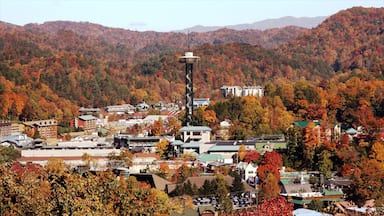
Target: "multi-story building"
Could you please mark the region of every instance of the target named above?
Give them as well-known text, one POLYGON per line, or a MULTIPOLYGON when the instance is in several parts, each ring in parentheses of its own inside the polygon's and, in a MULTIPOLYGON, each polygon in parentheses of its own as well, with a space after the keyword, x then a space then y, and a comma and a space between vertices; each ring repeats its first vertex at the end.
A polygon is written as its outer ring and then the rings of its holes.
POLYGON ((239 97, 246 96, 250 96, 263 97, 264 95, 264 89, 260 86, 242 86, 244 87, 236 86, 222 86, 220 89, 223 96, 225 97, 234 96, 239 97))
POLYGON ((85 131, 95 131, 97 128, 97 118, 91 115, 83 115, 81 116, 76 117, 72 123, 72 126, 76 128, 81 128, 85 131))
POLYGON ((12 132, 12 127, 10 122, 0 122, 0 138, 7 137, 5 136, 10 136, 12 132))
POLYGON ((134 113, 135 107, 133 105, 127 104, 123 104, 121 105, 113 105, 105 107, 105 111, 109 113, 114 113, 118 115, 129 114, 130 114, 134 113))
POLYGON ((25 127, 30 129, 34 131, 34 134, 39 133, 40 137, 46 139, 57 138, 57 127, 58 125, 56 120, 54 119, 47 119, 49 120, 44 120, 32 121, 24 122, 25 127))

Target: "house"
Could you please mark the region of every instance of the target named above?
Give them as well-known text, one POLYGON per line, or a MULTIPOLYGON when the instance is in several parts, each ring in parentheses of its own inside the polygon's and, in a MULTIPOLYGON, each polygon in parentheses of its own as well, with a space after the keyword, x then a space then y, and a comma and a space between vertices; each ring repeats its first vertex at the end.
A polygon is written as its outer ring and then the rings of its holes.
POLYGON ((78 128, 82 128, 84 131, 89 132, 96 131, 97 127, 97 118, 91 115, 84 115, 80 116, 77 116, 79 117, 75 118, 72 124, 73 127, 78 128))
POLYGON ((257 171, 258 165, 254 163, 248 163, 248 164, 245 168, 244 173, 244 177, 245 181, 250 182, 250 181, 254 183, 256 179, 256 183, 257 181, 257 171))
POLYGON ((210 102, 210 98, 196 98, 193 100, 193 104, 194 108, 202 107, 206 107, 209 106, 210 102))
POLYGON ((25 125, 26 129, 27 130, 31 130, 36 136, 36 133, 39 133, 40 137, 46 139, 56 139, 57 137, 57 129, 58 125, 56 120, 54 119, 49 119, 45 120, 29 121, 22 123, 25 125))

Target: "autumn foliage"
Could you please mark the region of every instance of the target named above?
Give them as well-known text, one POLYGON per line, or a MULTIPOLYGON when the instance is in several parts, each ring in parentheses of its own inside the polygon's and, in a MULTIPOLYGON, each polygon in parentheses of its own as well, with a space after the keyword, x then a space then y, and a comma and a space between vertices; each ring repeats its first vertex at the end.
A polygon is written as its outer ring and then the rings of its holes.
POLYGON ((114 215, 127 215, 131 214, 140 215, 168 215, 179 207, 176 205, 170 205, 170 201, 168 195, 163 192, 156 189, 152 189, 149 185, 137 182, 134 177, 122 178, 118 179, 112 172, 100 172, 95 174, 88 172, 82 174, 70 171, 59 161, 50 161, 48 166, 44 167, 34 164, 28 164, 24 166, 17 163, 12 164, 10 168, 4 166, 0 166, 0 178, 1 182, 0 193, 0 211, 1 215, 13 215, 17 214, 40 215, 73 215, 81 214, 114 215))

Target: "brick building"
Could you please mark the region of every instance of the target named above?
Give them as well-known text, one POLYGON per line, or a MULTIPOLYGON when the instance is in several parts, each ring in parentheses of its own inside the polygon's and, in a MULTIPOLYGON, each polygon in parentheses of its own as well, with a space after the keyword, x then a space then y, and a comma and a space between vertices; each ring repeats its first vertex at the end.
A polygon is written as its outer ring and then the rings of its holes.
POLYGON ((35 135, 37 131, 38 132, 41 138, 48 139, 54 138, 53 139, 57 138, 57 129, 58 125, 56 120, 54 119, 49 119, 47 120, 41 120, 24 122, 24 124, 26 128, 26 130, 33 130, 33 131, 35 135))
POLYGON ((10 122, 0 122, 0 138, 7 137, 5 136, 10 136, 12 132, 12 127, 10 122))

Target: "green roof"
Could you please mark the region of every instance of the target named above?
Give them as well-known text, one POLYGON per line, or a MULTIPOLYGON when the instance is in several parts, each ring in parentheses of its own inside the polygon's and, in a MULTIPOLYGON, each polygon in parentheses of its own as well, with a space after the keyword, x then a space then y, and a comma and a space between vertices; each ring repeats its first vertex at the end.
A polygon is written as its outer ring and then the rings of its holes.
MULTIPOLYGON (((293 123, 297 126, 301 128, 306 128, 309 123, 309 121, 296 121, 293 123)), ((322 123, 319 121, 312 121, 316 124, 314 125, 319 125, 322 123)))
POLYGON ((171 142, 171 145, 174 146, 182 145, 185 143, 183 141, 179 140, 175 140, 171 142))
POLYGON ((331 191, 332 190, 323 189, 323 192, 324 196, 337 195, 343 195, 343 193, 339 191, 335 190, 331 191))
POLYGON ((223 156, 219 154, 201 154, 198 159, 199 161, 204 163, 212 161, 216 161, 223 160, 223 156))
POLYGON ((241 145, 230 145, 226 146, 228 145, 223 146, 219 145, 215 145, 210 148, 209 148, 208 152, 238 152, 238 150, 240 146, 241 145))
POLYGON ((288 202, 300 205, 308 204, 313 200, 304 200, 292 199, 288 201, 288 202))
POLYGON ((201 144, 202 146, 202 142, 191 142, 187 143, 183 143, 185 144, 181 145, 181 148, 199 148, 200 146, 201 144))
POLYGON ((273 146, 273 149, 286 149, 287 147, 287 143, 285 142, 259 142, 255 144, 255 147, 257 151, 261 151, 265 145, 268 145, 273 146))
POLYGON ((280 179, 280 181, 283 185, 291 183, 291 179, 280 179))

